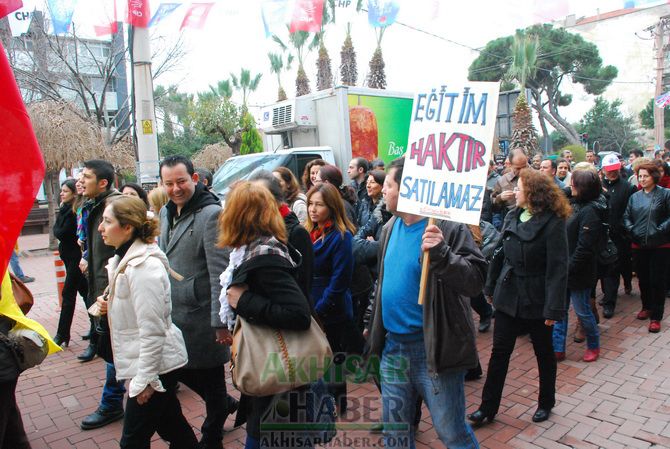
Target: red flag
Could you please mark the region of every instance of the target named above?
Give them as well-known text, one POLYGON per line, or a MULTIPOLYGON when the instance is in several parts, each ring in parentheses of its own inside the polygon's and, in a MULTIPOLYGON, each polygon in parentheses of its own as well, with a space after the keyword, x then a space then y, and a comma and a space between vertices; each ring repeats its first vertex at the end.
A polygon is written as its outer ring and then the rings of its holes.
POLYGON ((0 19, 19 9, 23 7, 22 0, 0 0, 0 19))
POLYGON ((131 25, 142 28, 147 28, 148 24, 150 20, 150 15, 149 0, 128 0, 128 17, 127 22, 131 25))
POLYGON ((318 32, 321 30, 323 7, 323 0, 296 0, 290 27, 290 33, 297 31, 318 32))
POLYGON ((113 21, 107 24, 100 24, 94 25, 94 31, 97 37, 107 35, 114 34, 118 32, 117 6, 116 1, 117 0, 113 0, 113 21))
POLYGON ((187 11, 181 25, 180 30, 187 28, 201 29, 204 25, 207 17, 211 9, 214 5, 214 3, 192 3, 190 7, 187 11))
POLYGON ((45 174, 45 166, 32 126, 10 67, 3 47, 0 43, 0 115, 0 170, 0 218, 0 274, 5 272, 16 241, 31 208, 45 174))

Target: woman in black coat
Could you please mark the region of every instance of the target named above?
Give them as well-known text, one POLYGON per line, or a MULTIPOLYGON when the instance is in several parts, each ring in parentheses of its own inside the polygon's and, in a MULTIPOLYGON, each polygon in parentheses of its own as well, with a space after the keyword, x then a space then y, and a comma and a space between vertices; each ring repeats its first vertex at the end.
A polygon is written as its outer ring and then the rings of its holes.
POLYGON ((74 312, 77 292, 86 300, 88 293, 88 284, 79 267, 82 254, 81 249, 77 241, 77 221, 73 206, 77 194, 75 180, 68 179, 62 183, 60 192, 61 204, 53 229, 54 235, 59 241, 59 253, 65 267, 66 275, 62 293, 62 306, 57 331, 53 339, 58 345, 67 346, 70 340, 70 333, 74 312))
MULTIPOLYGON (((287 246, 287 235, 283 220, 276 207, 267 207, 275 201, 269 190, 259 183, 245 181, 238 184, 227 196, 226 207, 221 215, 219 223, 220 234, 218 243, 222 247, 232 248, 229 266, 222 275, 221 316, 224 323, 230 326, 233 312, 245 319, 248 325, 262 325, 280 329, 297 330, 308 330, 311 324, 311 312, 309 302, 296 282, 295 271, 300 261, 294 260, 287 246)), ((246 448, 259 448, 262 437, 273 437, 261 431, 261 422, 276 399, 276 396, 254 397, 243 396, 237 412, 247 417, 247 435, 246 448)))
MULTIPOLYGON (((571 204, 574 211, 567 222, 567 229, 569 252, 568 279, 568 295, 576 314, 585 333, 587 342, 587 349, 583 357, 584 362, 592 362, 598 359, 600 344, 598 325, 590 304, 591 290, 597 279, 597 255, 607 236, 603 225, 607 220, 607 201, 602 192, 601 182, 595 170, 576 170, 571 175, 571 204)), ((566 314, 565 319, 558 321, 554 327, 553 338, 557 360, 563 360, 565 356, 565 345, 568 323, 566 314)))
POLYGON ((653 333, 660 332, 664 311, 665 296, 668 283, 668 270, 670 263, 670 189, 666 189, 658 185, 662 173, 654 163, 640 164, 637 170, 638 179, 642 188, 630 197, 624 215, 624 227, 632 239, 633 257, 635 269, 638 276, 642 305, 642 309, 636 317, 641 320, 650 319, 648 330, 653 333))
POLYGON ((496 253, 490 266, 485 293, 490 299, 492 293, 496 312, 493 340, 493 347, 480 407, 467 417, 478 425, 493 420, 499 408, 510 358, 518 336, 526 333, 530 334, 538 364, 540 381, 538 408, 531 420, 538 422, 546 420, 555 404, 556 361, 552 344, 552 327, 555 322, 564 318, 568 252, 565 220, 570 215, 570 208, 566 198, 550 177, 532 169, 522 169, 520 173, 516 192, 516 207, 507 214, 502 229, 502 250, 496 253))

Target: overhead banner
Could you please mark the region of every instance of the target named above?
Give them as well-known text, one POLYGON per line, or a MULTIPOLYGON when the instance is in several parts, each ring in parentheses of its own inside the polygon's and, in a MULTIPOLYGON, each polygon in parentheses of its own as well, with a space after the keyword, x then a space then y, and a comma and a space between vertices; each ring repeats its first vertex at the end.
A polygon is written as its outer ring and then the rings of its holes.
POLYGON ((131 25, 140 28, 147 28, 150 18, 150 9, 149 0, 128 0, 128 13, 127 22, 131 25))
POLYGON ((397 0, 368 0, 368 20, 370 25, 374 27, 385 27, 393 24, 396 20, 400 8, 397 0))
POLYGON ((78 0, 48 0, 48 9, 50 13, 52 22, 53 32, 55 35, 67 33, 72 22, 72 19, 78 0))
POLYGON ((0 3, 0 18, 3 18, 13 12, 23 7, 23 4, 21 0, 2 0, 0 3))
POLYGON ((181 3, 161 3, 151 19, 148 26, 151 27, 156 25, 173 13, 175 10, 181 6, 181 3))
POLYGON ((180 31, 185 28, 202 29, 204 26, 208 15, 215 3, 192 3, 187 11, 180 27, 180 31))
POLYGON ((22 2, 23 6, 19 9, 12 12, 7 15, 7 19, 11 30, 12 36, 19 36, 27 32, 30 25, 35 8, 35 0, 27 0, 22 2))
POLYGON ((290 26, 290 33, 293 33, 297 31, 318 32, 321 30, 323 9, 324 0, 296 0, 293 12, 292 20, 290 26))
POLYGON ((413 102, 408 143, 398 202, 398 210, 407 213, 475 225, 479 223, 495 129, 498 101, 499 83, 489 82, 463 82, 438 86, 431 86, 416 93, 413 102))

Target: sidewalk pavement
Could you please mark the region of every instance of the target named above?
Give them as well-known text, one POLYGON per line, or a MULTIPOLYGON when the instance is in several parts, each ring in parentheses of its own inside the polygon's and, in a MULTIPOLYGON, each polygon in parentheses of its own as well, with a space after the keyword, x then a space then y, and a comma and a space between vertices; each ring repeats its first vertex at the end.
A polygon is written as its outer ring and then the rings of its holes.
MULTIPOLYGON (((557 404, 549 421, 535 424, 530 419, 536 408, 538 374, 532 346, 527 336, 519 338, 510 365, 500 411, 493 423, 475 431, 482 448, 496 449, 565 448, 670 448, 670 320, 665 320, 660 334, 647 333, 647 323, 634 318, 641 304, 635 281, 633 296, 621 294, 616 315, 611 319, 601 321, 601 358, 591 364, 580 361, 586 345, 569 342, 566 361, 559 363, 557 387, 557 404)), ((88 321, 83 302, 78 300, 69 348, 47 358, 43 364, 24 373, 19 380, 16 396, 33 449, 108 449, 117 447, 123 423, 117 422, 97 430, 83 431, 78 427, 81 419, 96 409, 104 381, 104 363, 99 359, 82 364, 75 358, 87 345, 79 337, 88 331, 88 321)), ((25 255, 19 259, 25 272, 37 280, 29 285, 35 297, 35 305, 29 316, 43 324, 51 332, 55 332, 59 313, 52 255, 44 256, 48 238, 42 235, 21 237, 19 243, 25 255)), ((374 422, 380 417, 381 406, 376 388, 371 384, 350 384, 349 388, 350 410, 340 421, 344 423, 374 422)), ((381 435, 359 430, 341 430, 331 446, 359 448, 382 446, 381 435)), ((196 395, 183 385, 178 395, 185 415, 197 431, 204 421, 204 404, 196 395)), ((425 406, 416 441, 417 448, 442 448, 425 406)), ((232 429, 233 419, 229 418, 225 426, 224 448, 244 448, 245 428, 232 429)), ((479 404, 485 377, 465 384, 466 404, 468 412, 474 411, 479 404)), ((479 354, 484 370, 488 364, 492 343, 492 331, 478 336, 479 354)), ((166 444, 156 436, 152 448, 167 448, 166 444)), ((239 396, 228 378, 228 391, 239 396)), ((571 319, 571 336, 575 321, 573 313, 571 319)))

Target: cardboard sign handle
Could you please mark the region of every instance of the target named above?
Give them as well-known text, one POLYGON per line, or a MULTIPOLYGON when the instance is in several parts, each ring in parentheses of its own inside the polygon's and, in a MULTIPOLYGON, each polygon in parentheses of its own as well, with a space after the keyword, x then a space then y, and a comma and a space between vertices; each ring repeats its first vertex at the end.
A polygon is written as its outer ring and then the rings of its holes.
MULTIPOLYGON (((418 302, 419 305, 423 305, 425 296, 426 286, 428 279, 428 274, 430 263, 430 256, 429 251, 424 251, 422 263, 422 268, 420 282, 420 286, 418 302)), ((435 224, 436 222, 435 218, 430 217, 428 220, 427 227, 435 224)))

